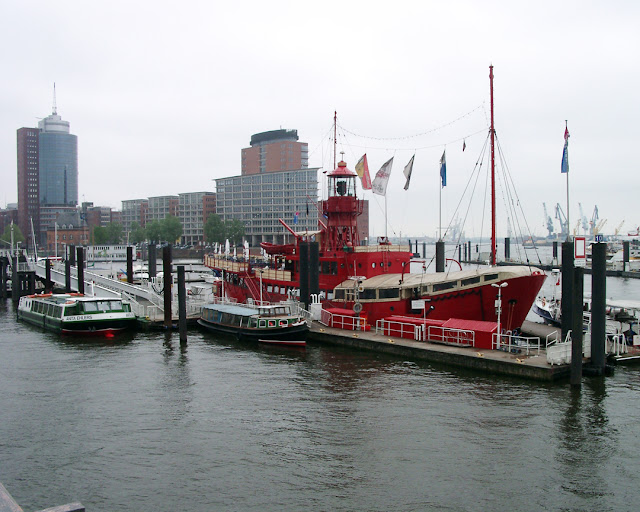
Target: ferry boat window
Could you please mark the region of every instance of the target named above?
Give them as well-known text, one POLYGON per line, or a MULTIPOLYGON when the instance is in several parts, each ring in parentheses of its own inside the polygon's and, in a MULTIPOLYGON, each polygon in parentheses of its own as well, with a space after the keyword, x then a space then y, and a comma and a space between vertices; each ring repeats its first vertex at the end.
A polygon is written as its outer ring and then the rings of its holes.
POLYGON ((376 263, 374 263, 376 262, 372 263, 372 268, 375 269, 376 267, 376 263))
POLYGON ((99 301, 97 304, 98 310, 101 311, 110 311, 111 307, 111 302, 109 301, 99 301))
POLYGON ((331 274, 333 275, 337 275, 338 273, 337 262, 333 261, 331 263, 331 274))
POLYGON ((457 281, 453 281, 449 282, 439 283, 433 285, 433 288, 434 292, 446 290, 451 289, 456 287, 457 283, 457 281))
POLYGON ((330 272, 331 265, 329 264, 332 262, 322 262, 322 273, 325 274, 329 274, 330 272))
POLYGON ((429 292, 429 285, 422 285, 421 289, 421 293, 424 294, 428 294, 429 292))
POLYGON ((486 282, 494 280, 498 280, 498 274, 489 274, 484 276, 484 282, 486 282))
POLYGON ((398 298, 399 296, 399 289, 397 288, 391 288, 387 289, 380 289, 379 291, 379 295, 380 299, 387 298, 398 298))
POLYGON ((110 307, 111 305, 111 310, 120 311, 124 308, 123 307, 122 302, 117 300, 118 301, 111 301, 110 307))
POLYGON ((97 304, 93 302, 84 302, 82 303, 84 312, 96 312, 98 311, 97 304))
POLYGON ((470 278, 462 280, 461 283, 462 286, 466 286, 479 283, 480 281, 480 277, 478 276, 476 277, 470 278))
POLYGON ((335 298, 336 300, 340 300, 344 299, 345 290, 343 289, 336 289, 335 292, 335 298))
POLYGON ((65 308, 65 316, 72 316, 77 315, 79 311, 78 304, 76 303, 75 305, 69 306, 65 308))

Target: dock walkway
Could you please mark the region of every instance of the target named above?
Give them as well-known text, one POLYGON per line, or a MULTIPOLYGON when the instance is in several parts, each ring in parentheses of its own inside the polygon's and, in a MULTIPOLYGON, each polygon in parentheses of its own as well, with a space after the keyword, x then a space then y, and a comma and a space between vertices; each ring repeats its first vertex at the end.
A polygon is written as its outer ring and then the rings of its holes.
POLYGON ((328 327, 314 320, 309 333, 309 340, 323 343, 346 346, 368 350, 471 369, 490 374, 499 374, 543 381, 553 381, 570 376, 570 365, 550 365, 546 359, 546 353, 533 351, 528 355, 522 353, 516 354, 498 350, 479 349, 472 347, 460 347, 431 342, 425 342, 377 334, 371 331, 350 331, 328 327))

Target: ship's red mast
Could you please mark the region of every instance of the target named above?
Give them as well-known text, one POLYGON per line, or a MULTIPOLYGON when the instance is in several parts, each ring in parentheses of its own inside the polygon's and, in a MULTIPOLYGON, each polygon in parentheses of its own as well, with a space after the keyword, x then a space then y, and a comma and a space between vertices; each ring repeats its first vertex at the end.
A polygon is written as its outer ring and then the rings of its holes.
POLYGON ((491 264, 496 265, 496 249, 497 251, 496 237, 495 186, 495 164, 494 141, 495 137, 494 118, 493 80, 493 66, 490 64, 490 98, 491 120, 490 132, 491 138, 491 264))

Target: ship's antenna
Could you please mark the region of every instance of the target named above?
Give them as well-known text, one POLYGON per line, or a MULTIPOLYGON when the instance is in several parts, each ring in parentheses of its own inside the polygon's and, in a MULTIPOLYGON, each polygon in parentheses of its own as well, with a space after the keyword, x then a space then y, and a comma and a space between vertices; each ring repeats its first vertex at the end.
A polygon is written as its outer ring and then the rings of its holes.
POLYGON ((57 115, 56 93, 55 83, 54 81, 53 88, 53 115, 57 115))
POLYGON ((334 111, 334 158, 333 169, 335 170, 337 167, 336 160, 337 144, 337 140, 336 136, 337 132, 337 111, 334 111))
POLYGON ((490 98, 491 120, 491 126, 490 130, 491 138, 491 221, 492 225, 491 232, 491 264, 495 266, 496 264, 496 228, 495 195, 495 162, 494 141, 495 137, 494 118, 493 78, 493 65, 490 65, 490 98))

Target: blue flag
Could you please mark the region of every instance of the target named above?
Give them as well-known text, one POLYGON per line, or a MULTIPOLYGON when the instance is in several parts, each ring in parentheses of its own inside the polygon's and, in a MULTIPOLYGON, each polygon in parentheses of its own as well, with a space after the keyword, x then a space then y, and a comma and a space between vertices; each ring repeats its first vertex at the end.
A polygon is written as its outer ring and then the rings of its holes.
POLYGON ((445 149, 441 158, 440 163, 441 164, 440 169, 441 182, 441 186, 444 187, 446 186, 446 151, 445 149))
POLYGON ((563 153, 561 169, 561 173, 568 173, 569 171, 568 150, 568 146, 569 134, 567 126, 565 129, 565 136, 564 134, 565 141, 563 153))

